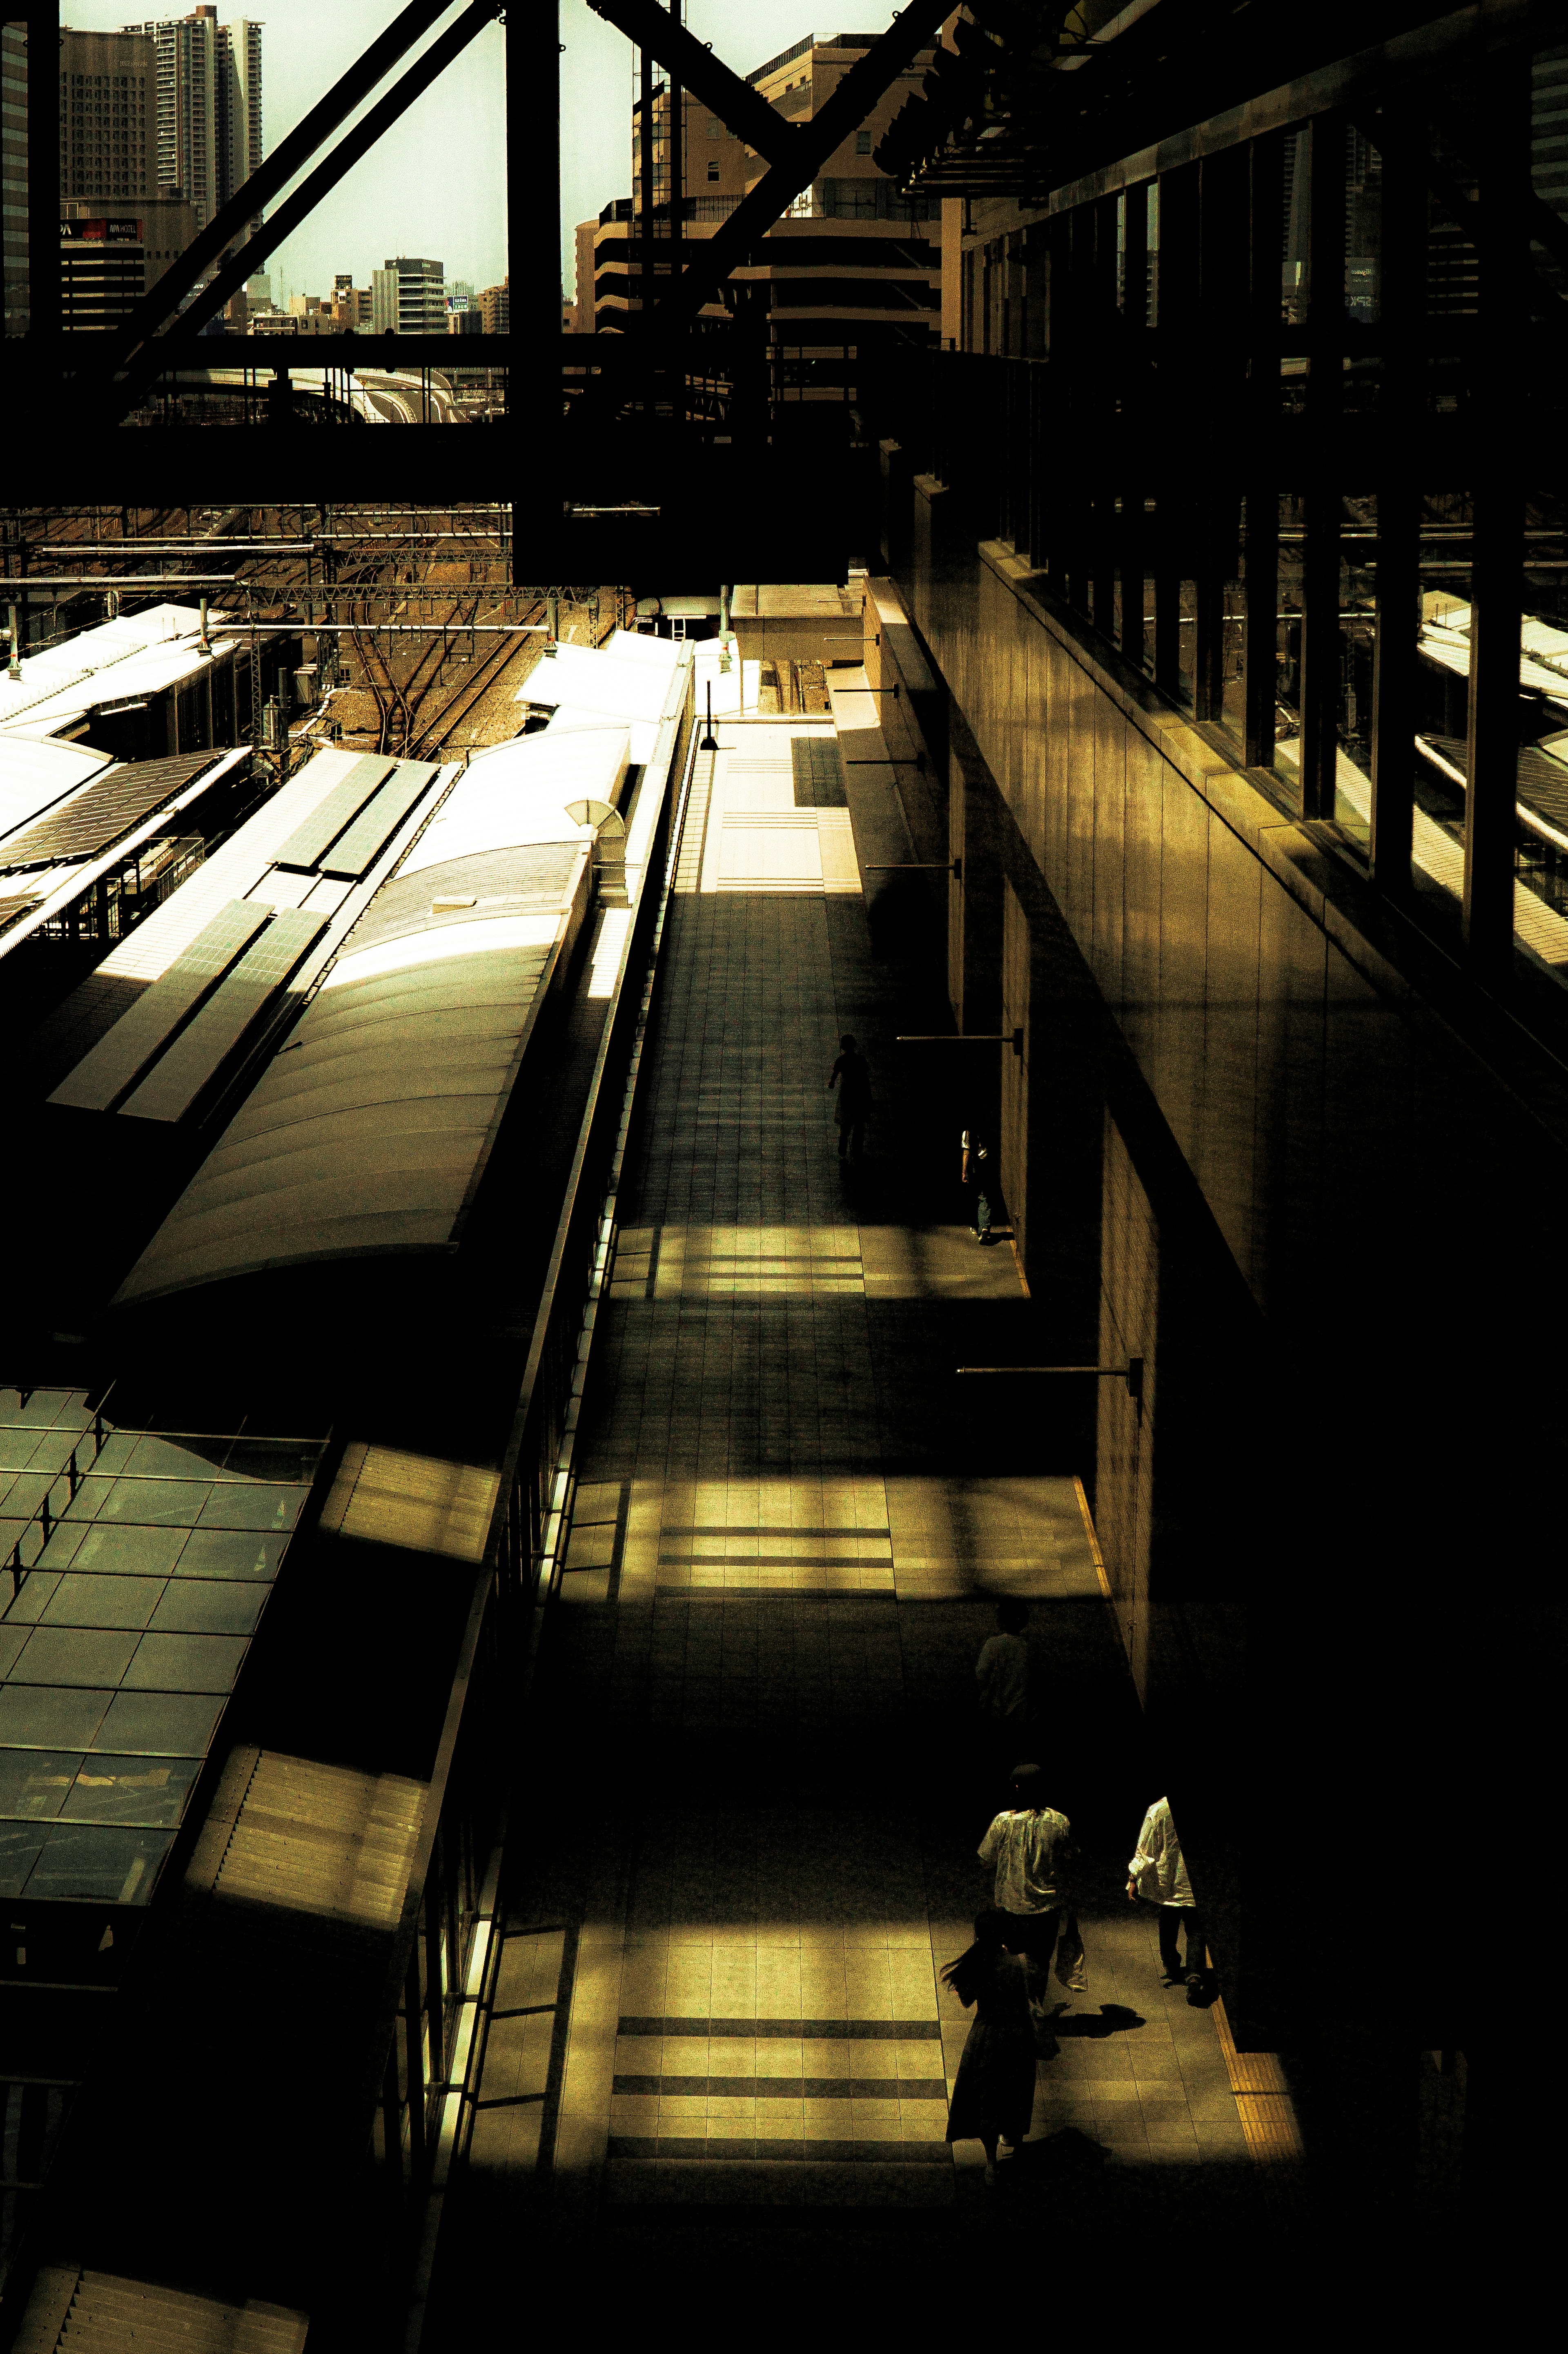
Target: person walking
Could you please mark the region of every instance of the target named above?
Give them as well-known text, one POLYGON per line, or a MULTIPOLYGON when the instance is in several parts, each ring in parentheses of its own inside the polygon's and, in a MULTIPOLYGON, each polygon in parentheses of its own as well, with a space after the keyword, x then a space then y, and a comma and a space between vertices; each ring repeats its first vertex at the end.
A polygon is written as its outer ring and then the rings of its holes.
POLYGON ((1031 1752, 1033 1659, 1027 1633, 1028 1608, 1022 1601, 1009 1597, 999 1602, 996 1611, 997 1632, 986 1639, 980 1652, 975 1670, 980 1712, 990 1732, 995 1762, 1002 1776, 1010 1780, 1013 1767, 1031 1752))
POLYGON ((827 1085, 830 1093, 837 1083, 839 1090, 835 1115, 839 1129, 838 1157, 846 1158, 846 1152, 858 1161, 863 1154, 864 1126, 872 1106, 871 1067, 852 1033, 841 1036, 841 1052, 835 1062, 827 1085))
POLYGON ((1066 1875, 1075 1856, 1068 1819, 1043 1803, 1043 1777, 1036 1764, 1018 1763, 1012 1772, 1012 1807, 994 1817, 977 1851, 982 1862, 994 1867, 994 1905, 1006 1915, 1008 1948, 1038 1967, 1043 1978, 1047 1979, 1067 1897, 1066 1875))
POLYGON ((1036 2077, 1036 2056, 1024 1961, 1011 1946, 1012 1934, 1008 1915, 995 1907, 984 1907, 974 1919, 974 1944, 941 1974, 965 2008, 977 2012, 966 2038, 949 2108, 948 2142, 978 2137, 985 2149, 985 2185, 994 2188, 999 2142, 1014 2148, 1026 2137, 1032 2120, 1036 2077))
POLYGON ((1190 2002, 1201 1998, 1205 1987, 1205 1945, 1202 1924, 1173 1823, 1168 1798, 1162 1797, 1148 1808, 1128 1869, 1128 1894, 1130 1901, 1156 1904, 1162 1986, 1170 1989, 1185 1980, 1190 2002), (1178 1934, 1185 1926, 1185 1966, 1178 1956, 1178 1934))
POLYGON ((993 1213, 990 1186, 991 1154, 988 1146, 981 1140, 978 1131, 966 1127, 961 1135, 961 1179, 966 1199, 966 1220, 979 1243, 990 1242, 993 1213))

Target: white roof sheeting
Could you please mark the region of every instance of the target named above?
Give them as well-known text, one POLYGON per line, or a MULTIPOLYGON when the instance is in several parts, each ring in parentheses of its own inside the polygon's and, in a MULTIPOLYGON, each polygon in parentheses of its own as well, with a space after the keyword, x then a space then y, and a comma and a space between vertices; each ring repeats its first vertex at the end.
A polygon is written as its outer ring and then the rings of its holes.
POLYGON ((0 733, 0 839, 12 833, 59 801, 111 762, 111 754, 79 745, 0 733))
MULTIPOLYGON (((204 667, 212 657, 198 652, 200 616, 198 608, 164 604, 79 633, 61 644, 22 658, 18 681, 0 672, 0 730, 35 737, 54 734, 107 702, 118 702, 164 689, 204 667)), ((209 613, 209 642, 217 652, 242 642, 238 633, 222 630, 217 615, 209 613)))
POLYGON ((480 853, 532 843, 577 840, 582 830, 566 815, 567 804, 591 798, 615 804, 624 784, 630 761, 630 731, 624 725, 607 726, 600 721, 587 734, 553 735, 549 730, 516 738, 476 756, 400 871, 405 875, 480 853))
MULTIPOLYGON (((561 803, 590 755, 586 745, 537 756, 534 738, 489 753, 458 778, 413 851, 372 897, 285 1044, 122 1286, 116 1305, 134 1305, 204 1284, 289 1266, 370 1255, 449 1253, 455 1246, 562 949, 574 936, 588 901, 592 836, 565 818, 561 803)), ((618 745, 595 747, 600 778, 625 762, 625 730, 618 745)))
POLYGON ((564 704, 613 716, 657 721, 661 716, 673 665, 658 665, 644 660, 616 655, 609 651, 563 645, 535 664, 517 699, 543 705, 564 704))
MULTIPOLYGON (((672 676, 680 661, 682 647, 673 641, 616 628, 600 651, 616 660, 631 660, 662 670, 667 680, 672 676)), ((693 600, 674 600, 673 606, 667 602, 664 610, 669 611, 693 600)), ((716 613, 720 608, 715 599, 711 610, 716 613)))
MULTIPOLYGON (((1464 609, 1465 629, 1426 624, 1421 631, 1418 642, 1420 652, 1456 675, 1467 676, 1469 666, 1468 609, 1464 609)), ((1547 668, 1521 650, 1520 671, 1520 691, 1542 693, 1560 701, 1568 699, 1568 676, 1563 672, 1547 668)), ((1444 616, 1445 625, 1456 618, 1453 614, 1444 616)))

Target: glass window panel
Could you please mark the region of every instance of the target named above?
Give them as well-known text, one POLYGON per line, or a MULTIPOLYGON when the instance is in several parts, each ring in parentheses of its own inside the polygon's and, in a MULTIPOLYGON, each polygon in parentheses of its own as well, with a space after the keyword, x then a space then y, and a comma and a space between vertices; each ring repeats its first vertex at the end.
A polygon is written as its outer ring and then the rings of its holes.
MULTIPOLYGON (((173 1574, 187 1536, 183 1530, 143 1526, 119 1527, 99 1524, 73 1534, 77 1540, 69 1555, 76 1571, 96 1575, 141 1575, 162 1578, 173 1574)), ((43 1557, 51 1567, 58 1565, 53 1541, 43 1557)))
POLYGON ((84 1543, 90 1542, 90 1531, 83 1526, 67 1522, 56 1526, 38 1558, 50 1571, 57 1571, 72 1562, 84 1543))
POLYGON ((48 1819, 58 1815, 66 1799, 81 1762, 80 1753, 14 1749, 0 1751, 0 1818, 48 1819))
POLYGON ((288 1539, 284 1536, 262 1535, 203 1529, 193 1532, 179 1557, 175 1573, 177 1577, 270 1581, 275 1577, 288 1539))
POLYGON ((48 1840, 48 1831, 41 1827, 16 1821, 0 1821, 0 1894, 12 1897, 20 1895, 48 1840))
POLYGON ((40 1615, 44 1624, 50 1627, 142 1629, 148 1625, 165 1585, 163 1580, 128 1576, 98 1576, 71 1573, 62 1576, 46 1609, 40 1615))
POLYGON ((19 1624, 8 1623, 0 1627, 0 1679, 8 1677, 21 1651, 28 1638, 30 1629, 26 1622, 19 1624))
POLYGON ((234 1443, 219 1475, 226 1479, 240 1479, 308 1485, 313 1478, 323 1452, 320 1444, 282 1439, 242 1439, 234 1443))
POLYGON ((60 1810, 65 1819, 154 1825, 177 1825, 202 1764, 197 1759, 153 1760, 143 1757, 95 1756, 70 1764, 80 1765, 60 1810))
POLYGON ((209 1479, 232 1444, 227 1437, 188 1437, 176 1439, 144 1434, 133 1439, 124 1469, 136 1477, 209 1479))
POLYGON ((173 1841, 169 1832, 92 1826, 53 1828, 26 1884, 28 1896, 93 1900, 122 1903, 148 1902, 158 1868, 173 1841))
POLYGON ((131 1691, 112 1696, 95 1738, 82 1744, 97 1751, 203 1757, 208 1746, 222 1706, 221 1699, 164 1692, 131 1691))
POLYGON ((210 1494, 208 1483, 173 1479, 124 1479, 113 1480, 110 1496, 97 1506, 94 1516, 107 1521, 156 1526, 193 1526, 210 1494))
POLYGON ((5 1622, 7 1626, 30 1625, 40 1618, 58 1583, 58 1576, 36 1567, 24 1581, 20 1592, 9 1599, 5 1613, 5 1622))
MULTIPOLYGON (((43 1462, 44 1434, 36 1431, 0 1429, 0 1473, 16 1473, 28 1469, 37 1458, 43 1462)), ((64 1459, 69 1448, 63 1447, 58 1450, 60 1461, 64 1459)), ((53 1466, 54 1451, 47 1458, 53 1466)))
POLYGON ((122 1633, 74 1628, 36 1627, 12 1674, 17 1682, 72 1686, 114 1687, 121 1680, 135 1650, 137 1638, 122 1633))
POLYGON ((81 1481, 75 1497, 71 1499, 66 1507, 64 1517, 79 1522, 92 1520, 107 1502, 114 1486, 113 1478, 89 1473, 81 1481))
POLYGON ((0 1689, 0 1744, 54 1749, 90 1747, 114 1694, 109 1690, 85 1691, 12 1684, 0 1689))
POLYGON ((149 1623, 153 1631, 249 1635, 253 1629, 269 1596, 266 1585, 183 1579, 170 1582, 149 1623))
POLYGON ((233 1485, 216 1489, 200 1511, 198 1526, 258 1531, 292 1529, 309 1493, 308 1488, 265 1485, 249 1486, 233 1485))
POLYGON ((226 1692, 232 1688, 247 1649, 246 1638, 214 1635, 151 1633, 143 1637, 123 1676, 126 1690, 190 1692, 226 1692))

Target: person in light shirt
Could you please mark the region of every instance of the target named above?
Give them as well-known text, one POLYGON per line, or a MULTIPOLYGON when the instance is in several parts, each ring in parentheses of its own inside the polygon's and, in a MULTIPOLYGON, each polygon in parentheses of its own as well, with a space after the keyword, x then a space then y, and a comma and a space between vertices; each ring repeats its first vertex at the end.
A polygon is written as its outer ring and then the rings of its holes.
POLYGON ((1044 1803, 1043 1777, 1037 1765, 1018 1764, 1013 1770, 1013 1807, 995 1816, 977 1850, 981 1861, 994 1868, 993 1903, 1006 1917, 1005 1946, 1037 1966, 1042 1979, 1047 1979, 1065 1907, 1072 1903, 1067 1876, 1075 1856, 1067 1818, 1044 1803))
POLYGON ((1181 1984, 1184 1976, 1190 1998, 1204 1989, 1205 1948, 1203 1928, 1175 1829, 1168 1798, 1162 1797, 1149 1808, 1128 1867, 1128 1896, 1131 1902, 1142 1901, 1157 1905, 1162 1985, 1169 1988, 1181 1984), (1178 1933, 1185 1925, 1185 1967, 1178 1956, 1178 1933))

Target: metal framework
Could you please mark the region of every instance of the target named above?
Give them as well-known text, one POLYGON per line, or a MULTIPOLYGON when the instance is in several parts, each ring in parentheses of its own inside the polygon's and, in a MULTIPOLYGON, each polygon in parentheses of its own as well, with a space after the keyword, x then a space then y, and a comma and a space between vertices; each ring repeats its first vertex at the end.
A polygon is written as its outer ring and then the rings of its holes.
MULTIPOLYGON (((1028 557, 1042 586, 1181 704, 1298 816, 1358 859, 1391 902, 1458 940, 1475 973, 1495 988, 1514 972, 1522 726, 1551 725, 1550 680, 1521 696, 1520 628, 1527 577, 1539 615, 1568 616, 1568 547, 1560 471, 1531 459, 1562 444, 1568 305, 1561 263, 1568 225, 1531 186, 1532 58, 1539 120, 1562 12, 1517 4, 1409 27, 1410 8, 1382 9, 1363 29, 1388 37, 1269 88, 1245 80, 1242 103, 1192 128, 1184 65, 1159 90, 1157 45, 1217 12, 1181 0, 1129 26, 1142 72, 1111 48, 1066 81, 1054 69, 1027 88, 990 36, 991 78, 971 72, 967 119, 897 118, 883 150, 916 187, 967 190, 961 290, 966 350, 917 357, 886 389, 908 457, 953 486, 971 524, 1028 557), (1441 684, 1419 648, 1423 597, 1469 613, 1460 749, 1444 790, 1415 748, 1441 684), (1448 896, 1412 856, 1421 806, 1451 798, 1462 791, 1462 895, 1448 896), (1110 143, 1107 90, 1120 96, 1132 152, 1110 143)), ((1303 64, 1301 27, 1237 32, 1250 75, 1303 64)), ((1548 901, 1563 897, 1551 852, 1548 901)))

